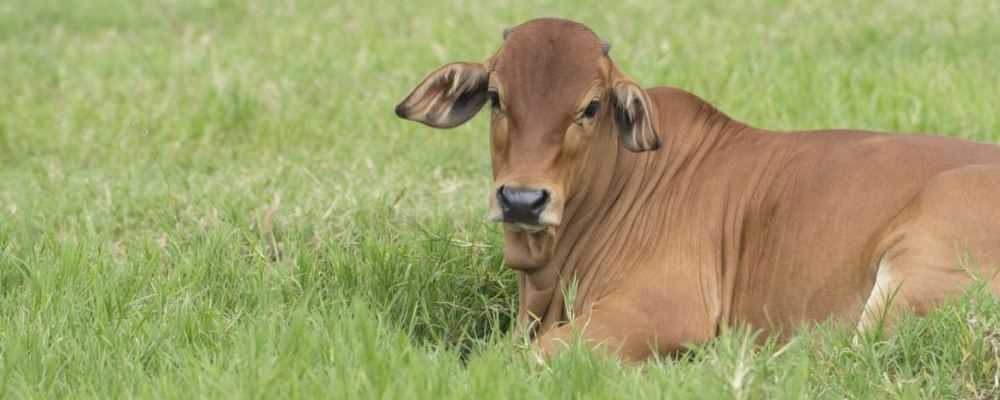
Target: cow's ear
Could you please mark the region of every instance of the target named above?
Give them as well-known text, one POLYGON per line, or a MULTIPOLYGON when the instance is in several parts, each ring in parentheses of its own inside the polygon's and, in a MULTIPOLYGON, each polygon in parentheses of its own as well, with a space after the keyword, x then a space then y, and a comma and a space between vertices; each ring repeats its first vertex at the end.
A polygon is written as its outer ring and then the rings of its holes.
POLYGON ((646 92, 634 82, 628 79, 620 79, 613 83, 610 96, 614 125, 624 147, 632 152, 639 152, 655 150, 661 146, 657 128, 658 122, 656 115, 656 107, 646 92))
POLYGON ((427 75, 395 109, 396 115, 402 118, 420 122, 435 128, 452 128, 462 124, 474 117, 488 100, 488 74, 484 65, 479 63, 451 63, 443 66, 427 75))

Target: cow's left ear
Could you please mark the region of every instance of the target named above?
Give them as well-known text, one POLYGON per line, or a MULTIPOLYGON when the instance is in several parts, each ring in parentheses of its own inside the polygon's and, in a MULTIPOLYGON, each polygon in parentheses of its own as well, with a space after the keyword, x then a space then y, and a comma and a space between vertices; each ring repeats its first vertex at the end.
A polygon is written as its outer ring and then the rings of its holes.
POLYGON ((482 63, 451 63, 443 66, 427 75, 395 109, 396 115, 402 118, 420 122, 435 128, 452 128, 460 125, 473 118, 488 100, 488 71, 482 63))
POLYGON ((656 150, 660 147, 660 141, 657 126, 656 108, 649 96, 638 84, 626 78, 622 78, 615 81, 612 85, 610 100, 614 125, 621 139, 623 146, 630 151, 637 152, 656 150))

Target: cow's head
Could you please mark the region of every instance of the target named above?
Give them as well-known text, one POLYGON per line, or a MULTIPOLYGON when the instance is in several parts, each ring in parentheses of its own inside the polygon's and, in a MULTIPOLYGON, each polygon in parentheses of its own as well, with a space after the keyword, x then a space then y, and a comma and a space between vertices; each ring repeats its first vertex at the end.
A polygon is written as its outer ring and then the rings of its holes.
POLYGON ((452 128, 469 120, 488 104, 491 116, 491 146, 494 186, 490 196, 489 219, 505 225, 506 239, 505 259, 511 266, 527 268, 539 264, 539 251, 530 249, 534 238, 553 233, 562 222, 564 207, 585 180, 582 165, 591 152, 615 150, 592 146, 601 135, 617 135, 625 148, 636 153, 659 148, 653 104, 643 89, 620 73, 608 56, 609 46, 584 25, 557 19, 537 19, 505 31, 503 45, 485 63, 454 63, 445 65, 430 73, 395 109, 399 117, 420 122, 435 128, 452 128))

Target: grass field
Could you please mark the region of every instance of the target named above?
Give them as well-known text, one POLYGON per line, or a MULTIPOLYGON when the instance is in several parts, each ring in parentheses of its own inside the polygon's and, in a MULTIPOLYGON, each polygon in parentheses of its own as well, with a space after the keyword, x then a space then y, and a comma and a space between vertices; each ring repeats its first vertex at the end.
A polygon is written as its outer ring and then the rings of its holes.
POLYGON ((516 302, 514 274, 502 266, 499 229, 484 222, 489 178, 486 118, 442 133, 394 118, 392 107, 428 71, 447 61, 484 59, 498 46, 502 28, 536 16, 563 16, 585 22, 613 43, 612 55, 625 71, 645 85, 669 84, 695 92, 738 119, 769 129, 843 127, 944 133, 988 142, 1000 141, 1000 2, 989 0, 912 2, 897 0, 702 2, 697 0, 598 2, 555 0, 531 5, 502 1, 399 2, 216 0, 0 0, 0 398, 478 398, 672 398, 735 399, 999 398, 996 376, 1000 303, 977 291, 926 319, 907 321, 893 338, 866 337, 853 345, 850 332, 821 327, 785 344, 753 349, 746 334, 736 331, 683 357, 628 368, 578 347, 545 366, 535 365, 508 335, 516 302))

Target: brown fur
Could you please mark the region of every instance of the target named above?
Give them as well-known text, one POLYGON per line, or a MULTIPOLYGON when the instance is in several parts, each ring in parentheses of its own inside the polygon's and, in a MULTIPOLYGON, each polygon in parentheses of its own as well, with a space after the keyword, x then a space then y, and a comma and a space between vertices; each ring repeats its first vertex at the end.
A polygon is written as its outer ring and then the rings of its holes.
MULTIPOLYGON (((585 26, 565 20, 540 19, 512 28, 498 52, 483 64, 470 64, 468 76, 489 75, 489 89, 497 91, 502 105, 492 113, 491 146, 494 183, 547 189, 553 197, 537 230, 504 224, 505 259, 519 274, 519 324, 547 354, 557 350, 575 328, 592 343, 608 345, 626 359, 641 360, 656 352, 669 353, 715 337, 722 325, 746 324, 769 334, 786 335, 802 324, 831 319, 869 329, 884 312, 891 317, 904 308, 922 313, 968 286, 974 272, 992 281, 993 290, 1000 293, 1000 279, 996 279, 1000 248, 1000 147, 941 137, 909 135, 901 136, 849 130, 776 133, 738 123, 697 97, 680 89, 661 87, 643 90, 620 72, 602 48, 602 41, 585 26), (603 107, 595 119, 580 119, 579 112, 595 97, 603 107), (566 288, 574 281, 577 287, 571 311, 564 308, 566 288), (964 270, 959 263, 967 254, 975 265, 964 270), (896 293, 887 310, 884 292, 896 293), (882 289, 876 290, 876 276, 883 276, 882 289), (616 121, 615 111, 633 119, 616 121), (576 324, 566 324, 570 312, 576 316, 576 324)), ((431 103, 450 101, 420 86, 397 109, 398 115, 436 126, 409 109, 441 109, 431 103)), ((463 123, 474 115, 456 115, 463 123)), ((453 87, 476 87, 453 81, 453 87)), ((439 82, 433 73, 424 82, 439 82)))

